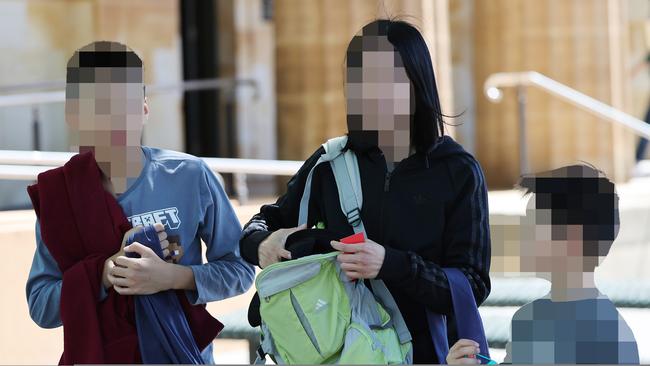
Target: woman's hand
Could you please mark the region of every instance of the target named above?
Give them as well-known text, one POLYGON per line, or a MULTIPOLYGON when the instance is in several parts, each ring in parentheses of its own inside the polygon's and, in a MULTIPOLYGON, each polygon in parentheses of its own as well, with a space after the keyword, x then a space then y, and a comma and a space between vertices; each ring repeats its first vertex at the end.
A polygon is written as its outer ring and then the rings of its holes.
POLYGON ((367 238, 365 242, 357 244, 344 244, 338 241, 332 241, 331 246, 335 249, 342 252, 337 258, 343 271, 350 280, 363 279, 371 279, 376 278, 383 264, 385 254, 385 250, 383 246, 367 238))
POLYGON ((291 253, 285 249, 285 244, 288 236, 298 231, 305 229, 307 225, 302 225, 297 227, 285 229, 280 229, 275 231, 264 240, 258 247, 258 261, 260 268, 264 268, 271 264, 279 262, 282 258, 291 259, 291 253))
POLYGON ((480 364, 480 360, 476 356, 480 351, 479 345, 477 342, 467 339, 460 339, 451 347, 448 354, 446 358, 447 364, 480 364))

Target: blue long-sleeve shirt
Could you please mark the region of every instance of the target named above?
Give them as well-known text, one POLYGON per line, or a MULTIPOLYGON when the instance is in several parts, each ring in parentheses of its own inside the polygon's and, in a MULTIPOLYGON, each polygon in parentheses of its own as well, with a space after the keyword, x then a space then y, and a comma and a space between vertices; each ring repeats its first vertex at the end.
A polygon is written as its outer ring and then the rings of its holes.
MULTIPOLYGON (((215 176, 201 159, 186 154, 143 146, 144 164, 141 174, 128 190, 116 199, 133 226, 159 223, 163 224, 171 242, 177 242, 183 247, 184 253, 178 264, 189 266, 194 274, 197 290, 186 292, 188 300, 194 305, 220 300, 241 294, 251 287, 254 276, 254 269, 240 257, 238 244, 241 232, 241 227, 227 196, 215 176), (207 263, 203 263, 201 252, 201 240, 205 243, 207 263)), ((26 287, 30 316, 42 328, 54 328, 62 325, 59 313, 62 274, 41 237, 39 222, 36 227, 36 248, 26 287)), ((201 353, 206 363, 213 363, 211 344, 201 353)), ((98 298, 103 299, 106 295, 103 286, 98 298)))

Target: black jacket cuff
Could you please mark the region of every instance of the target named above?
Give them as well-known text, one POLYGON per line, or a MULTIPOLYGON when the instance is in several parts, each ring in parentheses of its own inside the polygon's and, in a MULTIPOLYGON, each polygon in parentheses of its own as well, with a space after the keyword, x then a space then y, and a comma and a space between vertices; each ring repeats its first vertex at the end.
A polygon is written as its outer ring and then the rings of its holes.
POLYGON ((411 270, 410 257, 407 252, 388 247, 385 247, 385 255, 383 264, 377 276, 378 279, 387 280, 398 280, 407 278, 410 274, 411 270))
POLYGON ((259 266, 258 250, 259 246, 266 238, 273 233, 270 231, 257 231, 250 234, 244 238, 240 240, 240 253, 243 259, 250 263, 254 265, 259 266))

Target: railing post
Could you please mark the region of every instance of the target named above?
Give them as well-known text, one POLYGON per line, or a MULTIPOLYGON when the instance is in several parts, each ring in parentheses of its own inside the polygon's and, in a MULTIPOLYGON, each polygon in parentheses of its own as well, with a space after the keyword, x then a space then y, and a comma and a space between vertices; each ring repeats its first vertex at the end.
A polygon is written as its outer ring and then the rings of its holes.
POLYGON ((238 199, 240 205, 245 205, 248 201, 249 193, 247 183, 247 175, 244 173, 234 173, 235 183, 235 189, 238 199))
POLYGON ((40 134, 39 107, 36 105, 32 107, 32 136, 33 150, 37 151, 41 151, 40 134))
POLYGON ((519 160, 520 174, 525 174, 529 173, 528 160, 526 118, 526 96, 527 98, 526 86, 522 85, 518 85, 517 88, 518 116, 519 138, 519 160))

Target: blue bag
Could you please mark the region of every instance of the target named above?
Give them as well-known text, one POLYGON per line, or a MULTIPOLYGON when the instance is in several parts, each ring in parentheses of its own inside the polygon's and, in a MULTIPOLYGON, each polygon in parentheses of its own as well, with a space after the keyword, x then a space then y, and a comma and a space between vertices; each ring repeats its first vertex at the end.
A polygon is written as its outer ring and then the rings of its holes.
MULTIPOLYGON (((478 311, 473 293, 469 282, 463 273, 458 268, 443 268, 448 280, 450 289, 457 331, 459 339, 469 339, 477 342, 483 355, 489 357, 489 350, 483 327, 482 320, 478 311)), ((427 317, 432 340, 439 363, 446 364, 446 357, 449 351, 449 347, 447 335, 447 323, 444 315, 427 310, 427 317)), ((479 358, 482 363, 487 363, 486 360, 479 358)))
MULTIPOLYGON (((151 295, 135 295, 135 304, 136 324, 140 350, 143 362, 147 364, 200 364, 204 363, 176 293, 170 289, 151 295)), ((126 245, 137 242, 150 248, 162 259, 163 254, 155 227, 149 225, 139 232, 133 233, 127 238, 126 245)), ((136 258, 141 256, 136 253, 127 253, 127 257, 136 258)))

